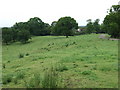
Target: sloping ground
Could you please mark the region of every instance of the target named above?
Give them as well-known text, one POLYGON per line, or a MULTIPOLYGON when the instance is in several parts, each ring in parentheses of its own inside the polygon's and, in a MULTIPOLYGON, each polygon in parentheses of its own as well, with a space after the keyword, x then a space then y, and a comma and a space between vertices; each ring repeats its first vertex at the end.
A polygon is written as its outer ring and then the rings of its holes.
POLYGON ((3 78, 5 79, 9 79, 8 77, 10 76, 10 82, 5 83, 2 87, 25 87, 25 82, 23 81, 28 80, 28 82, 32 76, 33 78, 33 74, 38 73, 43 77, 45 71, 51 67, 52 66, 56 67, 60 65, 62 65, 61 69, 57 71, 59 74, 59 78, 61 81, 62 86, 60 87, 77 88, 117 88, 118 86, 118 41, 115 41, 103 39, 98 38, 100 34, 89 34, 91 35, 72 36, 68 38, 66 38, 62 36, 45 36, 33 37, 32 41, 31 42, 27 44, 13 43, 12 45, 4 46, 3 47, 3 78), (19 77, 16 82, 14 79, 17 75, 19 77))

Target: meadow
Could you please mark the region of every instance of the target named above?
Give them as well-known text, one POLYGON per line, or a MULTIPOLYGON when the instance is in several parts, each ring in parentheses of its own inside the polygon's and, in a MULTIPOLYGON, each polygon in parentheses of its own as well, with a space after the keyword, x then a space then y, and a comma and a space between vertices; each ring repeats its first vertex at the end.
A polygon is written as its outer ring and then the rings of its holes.
POLYGON ((3 78, 2 76, 3 83, 3 87, 5 88, 9 88, 36 87, 44 87, 46 86, 48 81, 52 79, 48 78, 50 72, 49 69, 54 68, 55 73, 52 74, 54 77, 57 72, 56 77, 57 78, 53 77, 56 82, 60 88, 117 88, 118 86, 118 42, 117 40, 113 40, 101 39, 99 37, 100 34, 87 34, 89 35, 71 36, 69 38, 65 38, 65 36, 36 36, 31 39, 29 43, 25 44, 22 44, 18 42, 16 42, 10 45, 3 45, 2 50, 2 61, 3 65, 2 68, 3 78))

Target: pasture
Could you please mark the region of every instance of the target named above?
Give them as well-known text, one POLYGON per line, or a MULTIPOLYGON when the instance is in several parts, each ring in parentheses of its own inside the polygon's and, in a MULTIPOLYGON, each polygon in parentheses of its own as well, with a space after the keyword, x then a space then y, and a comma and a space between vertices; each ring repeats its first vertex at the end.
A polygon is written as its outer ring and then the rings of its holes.
MULTIPOLYGON (((58 75, 56 80, 60 81, 58 86, 62 88, 117 88, 118 86, 118 42, 117 40, 113 40, 101 39, 99 37, 100 34, 87 34, 89 35, 71 36, 68 38, 63 37, 65 36, 39 36, 33 37, 30 43, 24 44, 22 44, 18 42, 16 42, 10 45, 3 45, 2 50, 2 59, 3 67, 2 65, 3 81, 3 87, 8 88, 14 88, 31 87, 35 87, 35 85, 34 85, 29 82, 38 81, 35 79, 36 78, 32 79, 31 78, 40 76, 40 82, 44 83, 43 82, 43 76, 44 78, 46 72, 52 67, 54 67, 55 71, 58 75)), ((45 86, 45 84, 40 84, 36 87, 41 87, 45 86)))

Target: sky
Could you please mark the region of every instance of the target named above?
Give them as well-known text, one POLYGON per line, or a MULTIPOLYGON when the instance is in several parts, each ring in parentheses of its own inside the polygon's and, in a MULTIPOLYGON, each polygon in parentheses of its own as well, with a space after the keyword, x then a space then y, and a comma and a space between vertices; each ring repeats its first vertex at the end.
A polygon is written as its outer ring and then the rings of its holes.
POLYGON ((43 22, 51 24, 53 21, 57 21, 58 19, 62 17, 69 16, 75 19, 79 25, 79 26, 83 26, 87 24, 86 20, 91 19, 94 21, 94 20, 99 18, 101 24, 104 19, 104 18, 107 14, 107 9, 108 9, 113 5, 117 5, 120 0, 0 0, 0 27, 9 27, 13 26, 16 22, 26 22, 31 18, 35 17, 39 17, 43 22))

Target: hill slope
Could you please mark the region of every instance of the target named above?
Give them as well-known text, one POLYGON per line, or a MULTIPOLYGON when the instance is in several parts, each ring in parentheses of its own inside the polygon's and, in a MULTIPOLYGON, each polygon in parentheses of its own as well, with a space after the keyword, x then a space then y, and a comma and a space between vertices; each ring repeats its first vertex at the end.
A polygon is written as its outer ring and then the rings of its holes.
POLYGON ((63 65, 62 70, 63 71, 58 71, 60 76, 62 77, 62 79, 61 83, 62 83, 64 87, 75 88, 102 88, 100 87, 107 88, 117 88, 118 86, 118 41, 107 40, 99 39, 99 34, 89 34, 91 35, 72 36, 68 38, 66 38, 62 36, 45 36, 33 37, 33 38, 30 43, 26 44, 14 43, 10 45, 6 46, 3 46, 3 76, 4 80, 7 77, 11 76, 11 81, 3 85, 3 87, 25 87, 24 82, 24 80, 28 80, 32 77, 34 73, 39 73, 42 75, 48 69, 52 66, 56 67, 59 63, 63 65), (18 73, 23 73, 24 77, 20 79, 17 80, 17 83, 14 82, 14 78, 17 74, 18 73))

